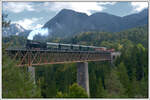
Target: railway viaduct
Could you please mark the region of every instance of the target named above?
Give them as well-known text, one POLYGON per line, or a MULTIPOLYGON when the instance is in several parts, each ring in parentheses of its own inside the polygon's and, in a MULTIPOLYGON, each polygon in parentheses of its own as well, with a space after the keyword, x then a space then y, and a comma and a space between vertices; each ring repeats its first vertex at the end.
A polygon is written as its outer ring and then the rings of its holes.
POLYGON ((19 49, 7 49, 7 54, 13 59, 18 61, 17 66, 21 67, 26 66, 28 67, 28 71, 31 72, 31 75, 35 83, 35 66, 41 65, 52 64, 58 64, 69 63, 73 63, 73 62, 77 63, 77 83, 86 90, 86 91, 89 97, 90 96, 89 89, 89 83, 88 66, 88 62, 91 61, 107 61, 113 63, 114 59, 118 56, 120 56, 120 52, 111 52, 101 51, 103 52, 97 51, 71 51, 53 50, 37 50, 19 49))

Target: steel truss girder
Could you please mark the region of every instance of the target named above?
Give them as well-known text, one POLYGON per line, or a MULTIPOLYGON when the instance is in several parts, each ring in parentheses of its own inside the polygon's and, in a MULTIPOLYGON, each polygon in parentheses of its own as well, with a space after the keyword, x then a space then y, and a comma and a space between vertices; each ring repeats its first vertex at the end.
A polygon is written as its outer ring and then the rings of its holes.
POLYGON ((42 51, 38 50, 40 51, 33 50, 35 51, 31 50, 8 50, 7 52, 9 56, 13 59, 17 60, 18 62, 17 66, 34 66, 38 65, 55 64, 70 63, 77 62, 94 61, 110 61, 111 59, 111 53, 109 52, 95 52, 91 51, 87 52, 74 51, 71 52, 67 51, 69 52, 55 51, 47 51, 45 50, 42 51))

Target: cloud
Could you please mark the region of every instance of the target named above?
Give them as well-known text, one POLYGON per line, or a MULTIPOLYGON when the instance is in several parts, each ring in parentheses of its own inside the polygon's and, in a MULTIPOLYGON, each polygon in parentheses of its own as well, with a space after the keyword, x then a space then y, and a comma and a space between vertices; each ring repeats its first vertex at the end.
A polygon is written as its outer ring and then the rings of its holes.
POLYGON ((48 7, 48 10, 58 12, 62 9, 67 8, 65 9, 70 9, 74 10, 78 12, 82 12, 87 14, 90 15, 91 15, 91 11, 103 11, 105 8, 104 4, 105 5, 113 5, 117 2, 66 2, 68 3, 64 2, 52 2, 54 3, 49 2, 45 2, 43 5, 44 7, 48 7))
POLYGON ((25 10, 30 11, 34 11, 35 10, 32 5, 28 2, 4 2, 3 5, 4 12, 5 10, 10 11, 15 13, 19 13, 25 10))
POLYGON ((114 5, 118 2, 98 2, 99 5, 114 5))
POLYGON ((31 19, 27 19, 27 18, 24 19, 23 20, 13 21, 12 23, 16 23, 22 26, 24 28, 29 30, 32 30, 36 28, 39 28, 43 26, 41 24, 35 24, 36 22, 39 21, 41 18, 31 18, 31 19), (35 25, 34 24, 35 24, 35 25))
POLYGON ((36 24, 36 26, 34 26, 34 29, 40 28, 44 26, 41 24, 36 24))
POLYGON ((131 2, 131 6, 133 7, 133 11, 138 12, 139 12, 148 7, 148 2, 131 2))
POLYGON ((46 10, 51 11, 58 12, 63 9, 65 8, 66 9, 71 9, 76 11, 79 12, 88 13, 86 14, 91 15, 91 11, 104 11, 102 10, 106 9, 105 5, 113 5, 117 3, 118 2, 39 2, 37 3, 33 2, 35 3, 31 2, 4 2, 3 5, 3 9, 7 11, 10 11, 15 13, 19 13, 25 10, 28 11, 37 11, 46 10))

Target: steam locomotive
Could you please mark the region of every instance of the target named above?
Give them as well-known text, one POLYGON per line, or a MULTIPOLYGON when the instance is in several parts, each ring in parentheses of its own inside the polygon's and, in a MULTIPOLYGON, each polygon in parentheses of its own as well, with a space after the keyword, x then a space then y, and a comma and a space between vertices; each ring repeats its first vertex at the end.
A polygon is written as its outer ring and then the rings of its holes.
POLYGON ((115 49, 110 49, 108 51, 106 47, 102 47, 90 46, 81 45, 69 44, 53 43, 49 42, 42 42, 44 43, 30 40, 27 40, 26 47, 26 49, 42 50, 57 50, 72 51, 106 51, 113 52, 114 50, 115 49))
POLYGON ((46 43, 42 43, 37 41, 27 40, 26 45, 26 49, 47 49, 47 44, 46 43))

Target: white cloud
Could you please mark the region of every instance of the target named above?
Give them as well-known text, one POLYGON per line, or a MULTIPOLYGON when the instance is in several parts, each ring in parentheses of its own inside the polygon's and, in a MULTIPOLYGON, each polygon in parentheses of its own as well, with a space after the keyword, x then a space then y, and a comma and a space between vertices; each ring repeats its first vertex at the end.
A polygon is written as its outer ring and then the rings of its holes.
POLYGON ((27 19, 26 17, 26 19, 15 21, 11 23, 16 23, 20 25, 24 28, 29 30, 29 29, 33 30, 33 29, 42 27, 42 25, 40 24, 33 25, 41 18, 35 18, 27 19))
POLYGON ((117 3, 118 2, 98 2, 99 5, 113 5, 117 3))
POLYGON ((132 8, 133 6, 133 11, 139 12, 148 7, 148 2, 131 2, 132 8))
POLYGON ((52 2, 54 3, 48 2, 46 2, 42 5, 45 7, 49 7, 47 8, 51 11, 55 11, 58 12, 62 9, 67 8, 65 9, 70 9, 74 10, 78 12, 82 12, 87 14, 90 15, 91 15, 91 12, 92 10, 97 11, 101 11, 105 9, 104 5, 113 5, 117 3, 115 2, 66 2, 68 3, 64 2, 52 2))
POLYGON ((45 7, 50 5, 52 3, 48 2, 44 2, 43 5, 44 7, 45 5, 45 7))
POLYGON ((43 2, 43 5, 41 6, 42 3, 37 3, 35 4, 31 2, 4 2, 3 5, 3 9, 6 10, 16 13, 19 13, 25 10, 29 11, 33 11, 48 10, 58 12, 63 9, 65 8, 67 9, 71 9, 79 12, 88 13, 86 14, 91 15, 91 11, 101 11, 105 9, 106 8, 105 5, 113 5, 117 3, 118 2, 43 2), (41 8, 38 7, 42 6, 41 7, 41 8))
POLYGON ((35 10, 31 4, 26 2, 4 2, 3 5, 3 9, 6 10, 16 13, 19 13, 25 10, 30 11, 34 11, 35 10))
POLYGON ((33 28, 35 29, 43 27, 43 25, 42 24, 38 24, 33 28))

